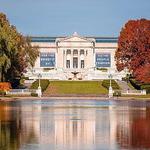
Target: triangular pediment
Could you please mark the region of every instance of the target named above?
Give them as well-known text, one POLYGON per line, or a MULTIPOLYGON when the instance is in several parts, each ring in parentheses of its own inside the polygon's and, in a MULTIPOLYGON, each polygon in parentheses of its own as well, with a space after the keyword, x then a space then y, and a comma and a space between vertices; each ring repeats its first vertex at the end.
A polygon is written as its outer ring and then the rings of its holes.
POLYGON ((88 41, 88 40, 81 37, 73 36, 71 37, 67 37, 69 38, 64 39, 64 41, 73 41, 71 42, 76 41, 80 42, 81 40, 81 42, 85 41, 83 42, 87 41, 88 41))
POLYGON ((72 36, 66 37, 67 38, 58 39, 59 42, 92 42, 93 40, 86 38, 82 37, 75 32, 72 36))

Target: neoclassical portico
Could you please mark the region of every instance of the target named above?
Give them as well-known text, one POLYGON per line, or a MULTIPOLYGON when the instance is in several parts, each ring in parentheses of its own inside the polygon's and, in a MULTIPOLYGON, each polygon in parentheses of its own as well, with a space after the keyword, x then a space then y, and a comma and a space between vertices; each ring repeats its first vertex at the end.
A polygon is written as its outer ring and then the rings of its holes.
POLYGON ((114 37, 85 37, 81 36, 75 32, 73 35, 64 37, 31 37, 32 43, 32 45, 37 46, 38 46, 40 51, 40 55, 35 64, 34 68, 31 69, 33 70, 28 70, 27 75, 29 77, 34 78, 39 72, 42 74, 42 78, 48 79, 52 79, 63 80, 73 79, 73 74, 71 73, 78 73, 77 78, 78 79, 84 80, 107 79, 110 72, 113 74, 113 78, 120 79, 124 76, 124 73, 120 73, 116 71, 116 65, 114 57, 115 56, 115 52, 117 48, 117 41, 118 39, 114 37))
POLYGON ((64 65, 63 65, 65 69, 83 69, 87 66, 85 66, 86 52, 84 49, 66 49, 68 50, 64 50, 63 56, 64 58, 64 65))
POLYGON ((89 68, 94 67, 94 60, 93 62, 94 56, 94 50, 95 40, 91 38, 87 39, 87 38, 80 37, 77 33, 75 33, 71 36, 66 38, 60 38, 56 39, 57 43, 58 58, 63 58, 63 64, 59 63, 59 66, 61 66, 61 64, 64 69, 73 69, 75 70, 89 68), (63 50, 63 54, 62 52, 63 50))

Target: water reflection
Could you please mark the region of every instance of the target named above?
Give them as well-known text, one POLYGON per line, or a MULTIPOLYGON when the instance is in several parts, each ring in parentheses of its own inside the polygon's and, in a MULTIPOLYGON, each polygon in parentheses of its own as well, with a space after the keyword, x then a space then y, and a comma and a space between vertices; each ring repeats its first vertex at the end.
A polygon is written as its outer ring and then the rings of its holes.
POLYGON ((56 149, 59 150, 90 150, 109 149, 113 150, 122 149, 150 149, 150 108, 147 104, 141 105, 125 103, 117 104, 119 103, 112 104, 104 102, 90 101, 83 101, 85 102, 77 101, 56 101, 58 102, 52 101, 51 102, 45 101, 32 101, 28 102, 25 101, 2 103, 0 103, 0 149, 3 150, 47 150, 51 149, 52 150, 56 149))

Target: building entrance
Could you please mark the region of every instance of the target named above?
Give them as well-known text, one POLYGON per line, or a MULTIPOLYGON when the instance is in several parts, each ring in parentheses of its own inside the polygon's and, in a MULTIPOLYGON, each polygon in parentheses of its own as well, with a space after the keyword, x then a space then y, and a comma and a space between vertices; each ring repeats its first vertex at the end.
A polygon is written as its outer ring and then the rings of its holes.
POLYGON ((79 58, 75 57, 73 59, 73 68, 78 68, 78 59, 79 58))

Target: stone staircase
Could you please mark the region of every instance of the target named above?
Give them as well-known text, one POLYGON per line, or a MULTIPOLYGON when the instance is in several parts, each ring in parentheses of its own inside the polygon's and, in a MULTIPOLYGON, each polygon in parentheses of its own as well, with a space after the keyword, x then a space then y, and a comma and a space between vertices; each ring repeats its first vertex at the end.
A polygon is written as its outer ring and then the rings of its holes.
POLYGON ((127 82, 118 80, 116 80, 116 81, 122 90, 134 90, 132 88, 128 86, 127 82))

